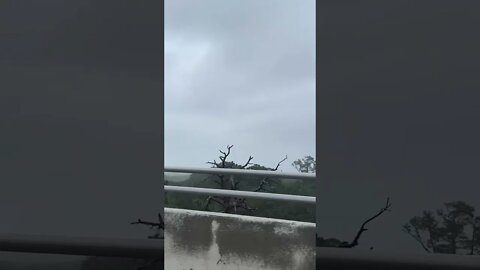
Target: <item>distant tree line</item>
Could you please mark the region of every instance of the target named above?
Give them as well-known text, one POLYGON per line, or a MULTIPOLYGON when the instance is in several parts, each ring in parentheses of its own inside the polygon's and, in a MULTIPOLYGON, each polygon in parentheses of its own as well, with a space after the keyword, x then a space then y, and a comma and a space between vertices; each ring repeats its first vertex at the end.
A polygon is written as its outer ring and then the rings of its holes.
MULTIPOLYGON (((315 205, 306 205, 301 203, 289 202, 285 202, 279 203, 275 201, 260 199, 248 199, 231 197, 167 193, 165 197, 165 206, 167 207, 206 211, 221 212, 263 217, 277 218, 309 222, 315 222, 315 205)), ((288 194, 310 196, 315 196, 316 192, 316 185, 315 181, 303 180, 281 179, 269 177, 247 176, 236 176, 232 177, 219 174, 215 175, 193 174, 185 181, 168 182, 169 185, 249 191, 259 192, 288 194)), ((283 158, 272 167, 261 165, 253 162, 253 156, 249 156, 246 162, 242 163, 238 163, 228 160, 232 151, 233 145, 229 145, 225 151, 220 150, 219 161, 215 160, 206 162, 214 168, 224 168, 252 170, 260 170, 277 171, 280 167, 287 157, 283 158)), ((315 161, 313 157, 308 156, 304 158, 296 160, 292 164, 298 171, 310 173, 315 171, 315 161)))

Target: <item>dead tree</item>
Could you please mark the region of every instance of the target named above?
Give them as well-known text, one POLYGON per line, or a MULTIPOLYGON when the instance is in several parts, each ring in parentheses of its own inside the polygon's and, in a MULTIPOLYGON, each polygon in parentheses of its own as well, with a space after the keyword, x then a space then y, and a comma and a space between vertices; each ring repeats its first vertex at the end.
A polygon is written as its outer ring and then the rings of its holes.
MULTIPOLYGON (((358 245, 359 244, 359 240, 361 236, 364 232, 368 230, 365 226, 370 222, 379 217, 384 213, 388 211, 389 213, 391 210, 391 204, 389 199, 388 197, 385 206, 379 210, 376 214, 364 221, 361 225, 357 233, 354 238, 351 242, 343 241, 338 240, 333 238, 325 239, 317 236, 317 246, 326 246, 344 248, 352 248, 358 245)), ((372 249, 374 248, 369 248, 372 249)))
MULTIPOLYGON (((286 157, 277 163, 276 167, 272 168, 265 167, 251 162, 254 157, 249 156, 248 160, 242 165, 237 164, 231 161, 227 161, 232 149, 233 145, 227 145, 227 150, 225 151, 219 150, 222 156, 219 156, 220 162, 214 161, 206 163, 212 165, 212 168, 235 169, 260 169, 273 171, 277 171, 282 162, 283 162, 288 158, 286 157)), ((228 213, 237 213, 241 209, 250 212, 255 211, 255 209, 248 206, 245 198, 241 198, 221 196, 210 196, 206 199, 205 210, 208 211, 211 203, 214 202, 223 208, 223 212, 228 213)), ((240 183, 235 177, 218 174, 213 181, 218 185, 220 189, 239 190, 239 185, 240 183)), ((271 192, 267 187, 271 184, 268 177, 264 177, 260 182, 258 187, 252 191, 256 192, 260 192, 264 191, 271 192)))

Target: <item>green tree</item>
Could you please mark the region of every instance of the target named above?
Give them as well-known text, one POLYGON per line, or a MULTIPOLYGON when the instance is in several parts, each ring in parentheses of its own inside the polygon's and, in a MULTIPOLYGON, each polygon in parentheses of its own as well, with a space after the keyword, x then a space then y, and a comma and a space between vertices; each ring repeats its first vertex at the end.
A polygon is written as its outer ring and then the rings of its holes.
POLYGON ((403 231, 410 235, 413 239, 417 241, 426 252, 433 253, 462 254, 480 254, 480 217, 475 215, 475 208, 462 201, 448 202, 443 204, 445 208, 434 211, 423 211, 422 216, 415 216, 410 219, 408 223, 403 226, 403 231))
POLYGON ((296 160, 292 164, 297 170, 298 171, 304 173, 312 173, 316 172, 316 163, 315 159, 311 156, 305 156, 304 158, 296 160))

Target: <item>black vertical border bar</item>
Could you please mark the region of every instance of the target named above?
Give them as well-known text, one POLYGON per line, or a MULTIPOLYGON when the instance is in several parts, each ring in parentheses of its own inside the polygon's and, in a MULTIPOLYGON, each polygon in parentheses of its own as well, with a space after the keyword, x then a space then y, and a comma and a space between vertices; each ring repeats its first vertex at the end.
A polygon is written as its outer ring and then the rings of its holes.
MULTIPOLYGON (((164 185, 164 166, 165 138, 164 134, 165 130, 164 119, 164 92, 165 94, 164 85, 164 73, 165 73, 164 69, 165 65, 164 66, 165 61, 164 57, 165 53, 164 46, 165 42, 164 41, 164 28, 165 30, 164 21, 164 12, 165 0, 157 0, 161 2, 159 16, 160 23, 161 27, 159 35, 161 35, 161 39, 160 50, 162 51, 161 56, 161 60, 160 75, 159 73, 161 84, 160 89, 160 99, 159 103, 160 115, 161 123, 160 123, 162 131, 159 139, 163 142, 161 151, 160 156, 161 154, 161 164, 159 164, 160 171, 161 177, 159 180, 161 185, 161 191, 163 199, 161 202, 161 216, 164 217, 165 198, 164 185)), ((163 263, 165 260, 165 248, 162 257, 163 263)), ((155 32, 151 34, 156 34, 155 32)))
MULTIPOLYGON (((159 164, 160 168, 161 176, 161 180, 160 178, 162 188, 161 192, 162 192, 164 196, 164 175, 163 177, 164 169, 164 147, 165 141, 164 130, 165 132, 164 123, 164 72, 165 74, 164 67, 165 62, 164 57, 164 28, 164 4, 165 4, 164 0, 158 0, 162 2, 161 3, 160 15, 159 18, 161 22, 161 27, 159 35, 161 35, 161 43, 159 48, 162 52, 161 56, 160 71, 160 75, 159 73, 161 83, 160 92, 160 102, 159 106, 160 112, 161 118, 160 116, 161 121, 160 125, 162 130, 161 134, 161 138, 159 138, 163 143, 161 153, 161 164, 159 164)), ((164 208, 165 204, 163 199, 161 207, 162 211, 161 215, 164 216, 164 208)), ((156 34, 155 32, 151 34, 156 34)))
MULTIPOLYGON (((321 169, 317 169, 321 166, 320 157, 321 152, 320 145, 321 139, 320 116, 321 111, 320 84, 320 48, 319 43, 321 34, 320 23, 321 19, 319 15, 320 1, 315 1, 315 19, 316 23, 315 32, 315 43, 316 47, 315 58, 316 67, 315 72, 316 81, 315 85, 316 89, 315 93, 316 103, 315 101, 316 113, 315 121, 316 139, 316 154, 315 158, 316 162, 316 188, 316 201, 318 205, 318 203, 321 192, 321 169)), ((318 224, 319 222, 318 217, 319 217, 318 213, 319 209, 316 207, 315 217, 316 223, 316 237, 318 233, 318 224)), ((316 238, 315 242, 316 245, 316 238)))

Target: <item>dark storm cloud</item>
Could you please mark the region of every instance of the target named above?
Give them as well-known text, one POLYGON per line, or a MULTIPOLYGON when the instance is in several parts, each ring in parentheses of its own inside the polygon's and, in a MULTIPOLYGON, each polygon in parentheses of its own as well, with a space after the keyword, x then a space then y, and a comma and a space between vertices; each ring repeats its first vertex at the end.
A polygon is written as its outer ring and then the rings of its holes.
POLYGON ((319 5, 319 59, 318 72, 319 104, 318 125, 322 131, 319 135, 320 176, 318 208, 318 229, 323 234, 334 234, 339 237, 351 237, 363 219, 381 207, 386 196, 391 195, 395 208, 393 212, 375 223, 363 240, 365 249, 374 244, 377 248, 404 250, 416 247, 416 243, 401 231, 401 225, 414 215, 421 214, 421 210, 439 208, 444 201, 464 200, 479 208, 476 179, 480 147, 477 139, 480 134, 478 102, 480 98, 478 72, 480 38, 474 33, 480 19, 477 13, 478 5, 472 2, 418 1, 385 2, 379 1, 330 1, 319 5))

